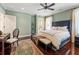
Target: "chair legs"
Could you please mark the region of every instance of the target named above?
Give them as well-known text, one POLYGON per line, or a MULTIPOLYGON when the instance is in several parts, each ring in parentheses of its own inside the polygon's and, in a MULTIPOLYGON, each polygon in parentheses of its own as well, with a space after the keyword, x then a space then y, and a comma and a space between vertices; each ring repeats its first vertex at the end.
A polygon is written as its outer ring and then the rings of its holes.
POLYGON ((13 49, 14 45, 14 43, 12 43, 11 46, 11 51, 13 49))
POLYGON ((18 43, 18 39, 17 42, 17 47, 19 44, 18 43))

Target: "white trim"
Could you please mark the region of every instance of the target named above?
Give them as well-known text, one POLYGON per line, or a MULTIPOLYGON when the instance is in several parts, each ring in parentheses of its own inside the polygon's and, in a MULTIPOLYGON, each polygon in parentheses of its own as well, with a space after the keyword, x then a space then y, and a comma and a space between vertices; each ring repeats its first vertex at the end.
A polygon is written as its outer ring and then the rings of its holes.
POLYGON ((31 36, 31 34, 27 35, 20 35, 19 38, 31 36))

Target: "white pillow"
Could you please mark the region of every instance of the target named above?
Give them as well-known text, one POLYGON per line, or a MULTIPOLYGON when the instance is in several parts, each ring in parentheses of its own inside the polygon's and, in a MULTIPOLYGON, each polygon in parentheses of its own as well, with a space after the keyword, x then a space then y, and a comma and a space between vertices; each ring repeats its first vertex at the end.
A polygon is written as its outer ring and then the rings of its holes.
POLYGON ((52 30, 57 30, 59 28, 54 26, 53 25, 52 30))
POLYGON ((58 27, 57 29, 59 30, 68 31, 67 26, 62 26, 64 27, 58 27))

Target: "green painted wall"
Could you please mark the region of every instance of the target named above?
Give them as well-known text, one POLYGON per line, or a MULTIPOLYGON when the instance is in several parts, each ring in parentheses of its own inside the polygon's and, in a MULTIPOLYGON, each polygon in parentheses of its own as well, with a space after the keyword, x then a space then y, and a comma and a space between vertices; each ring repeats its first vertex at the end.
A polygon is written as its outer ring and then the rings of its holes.
POLYGON ((72 11, 73 10, 66 10, 68 11, 64 11, 53 15, 54 16, 54 20, 52 21, 59 21, 70 20, 71 19, 72 11))
POLYGON ((6 11, 6 14, 11 15, 17 16, 16 17, 16 27, 20 29, 20 36, 30 35, 31 33, 31 22, 32 16, 28 14, 24 13, 22 13, 11 11, 6 11))
POLYGON ((32 27, 32 32, 31 30, 32 34, 36 34, 38 32, 38 28, 37 27, 39 26, 37 26, 40 21, 45 19, 44 18, 44 17, 34 15, 33 17, 32 15, 32 21, 31 25, 32 23, 31 29, 32 27))
POLYGON ((0 12, 4 13, 5 15, 5 11, 4 8, 0 5, 0 12))

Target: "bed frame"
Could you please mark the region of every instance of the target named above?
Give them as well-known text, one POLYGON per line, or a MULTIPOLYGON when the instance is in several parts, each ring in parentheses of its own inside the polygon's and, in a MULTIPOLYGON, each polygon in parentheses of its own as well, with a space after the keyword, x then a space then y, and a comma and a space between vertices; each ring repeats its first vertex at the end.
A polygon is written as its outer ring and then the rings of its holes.
MULTIPOLYGON (((70 33, 70 36, 71 36, 71 21, 69 20, 65 20, 67 21, 60 21, 52 22, 52 26, 61 26, 59 27, 65 26, 69 26, 67 27, 70 33)), ((60 47, 60 49, 64 47, 62 46, 64 46, 69 42, 71 37, 70 37, 68 39, 67 37, 67 40, 62 41, 60 47)), ((54 46, 53 47, 51 43, 49 46, 49 47, 53 49, 54 51, 58 51, 57 50, 54 46)))

